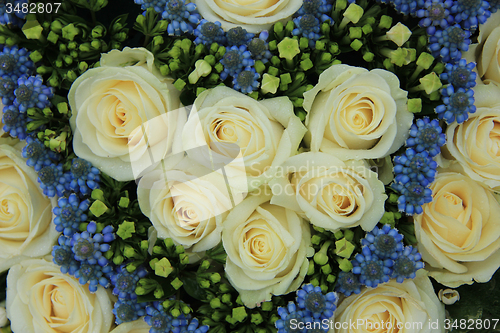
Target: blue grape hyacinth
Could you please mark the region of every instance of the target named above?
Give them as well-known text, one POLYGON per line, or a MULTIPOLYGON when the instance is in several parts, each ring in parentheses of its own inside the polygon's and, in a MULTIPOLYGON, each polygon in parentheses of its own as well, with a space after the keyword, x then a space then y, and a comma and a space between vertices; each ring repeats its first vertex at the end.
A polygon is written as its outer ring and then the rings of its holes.
POLYGON ((67 186, 70 190, 81 193, 83 195, 89 195, 92 190, 99 188, 100 175, 100 171, 95 167, 93 167, 91 163, 80 158, 74 158, 71 165, 70 172, 71 172, 67 186))
POLYGON ((53 208, 53 212, 55 216, 54 221, 56 231, 61 232, 67 236, 72 236, 75 232, 79 230, 79 224, 87 220, 86 210, 87 212, 89 205, 89 200, 83 200, 82 202, 74 192, 67 197, 62 197, 58 199, 58 207, 53 208))
POLYGON ((119 325, 125 322, 129 322, 134 321, 138 319, 146 314, 145 307, 147 303, 138 303, 137 301, 128 299, 118 299, 115 303, 112 311, 115 316, 115 324, 119 325))
POLYGON ((336 310, 337 295, 333 292, 331 292, 324 294, 319 286, 315 287, 311 284, 306 284, 301 287, 297 292, 297 304, 300 309, 310 312, 314 318, 322 320, 331 318, 336 310))
POLYGON ((139 267, 132 272, 128 272, 125 265, 120 265, 122 266, 117 267, 115 271, 110 277, 112 283, 114 287, 113 294, 118 296, 121 299, 137 299, 137 294, 135 293, 136 285, 139 280, 147 275, 147 271, 143 267, 139 267))
POLYGON ((394 157, 394 167, 395 181, 402 184, 405 184, 411 181, 418 182, 424 186, 429 185, 434 179, 436 174, 437 164, 432 158, 426 150, 418 153, 412 148, 408 148, 404 154, 394 157))
POLYGON ((393 259, 397 258, 399 252, 403 251, 403 235, 400 234, 397 229, 393 229, 389 224, 385 224, 382 228, 375 227, 371 232, 367 233, 365 237, 361 241, 362 246, 368 246, 371 252, 376 254, 379 258, 383 259, 387 259, 389 258, 393 259))
POLYGON ((440 75, 440 78, 447 81, 451 84, 456 88, 473 88, 476 84, 476 78, 477 74, 474 72, 475 63, 467 63, 466 59, 460 59, 459 63, 453 64, 445 64, 446 71, 440 75))
POLYGON ((41 76, 37 75, 36 77, 33 76, 29 77, 23 76, 19 78, 17 84, 17 88, 14 92, 16 97, 14 101, 14 105, 18 107, 20 112, 26 112, 28 108, 37 107, 41 109, 52 106, 50 100, 53 96, 53 89, 43 85, 43 80, 41 76))
POLYGON ((349 296, 353 293, 358 294, 361 292, 361 284, 359 280, 358 276, 351 272, 340 271, 337 277, 336 291, 342 293, 346 296, 349 296))
POLYGON ((152 328, 148 331, 151 333, 169 333, 172 327, 172 323, 173 317, 165 311, 163 307, 160 302, 154 302, 153 304, 146 307, 146 315, 144 318, 145 322, 152 328))
POLYGON ((392 272, 390 267, 392 266, 393 262, 389 259, 382 260, 376 255, 372 253, 368 246, 364 246, 362 249, 362 253, 357 254, 352 262, 353 266, 352 273, 359 275, 359 282, 367 286, 375 288, 380 283, 388 282, 392 272))
POLYGON ((4 107, 2 121, 4 125, 3 128, 4 131, 9 133, 12 137, 17 138, 24 140, 28 136, 27 131, 26 124, 28 123, 29 119, 26 114, 19 112, 17 108, 13 104, 8 106, 4 107))
POLYGON ((435 111, 439 119, 444 119, 448 125, 455 121, 458 123, 462 123, 468 119, 469 113, 475 113, 476 109, 474 102, 474 90, 461 88, 456 89, 451 85, 446 85, 441 91, 442 98, 444 105, 440 105, 435 108, 435 111))
POLYGON ((226 41, 225 33, 221 27, 221 23, 218 21, 212 22, 202 19, 193 33, 195 37, 194 44, 203 44, 209 47, 213 43, 217 43, 220 45, 224 45, 226 41))
POLYGON ((470 32, 461 28, 458 24, 446 28, 443 30, 436 30, 429 38, 429 46, 428 46, 434 57, 441 56, 444 62, 456 62, 460 60, 463 51, 468 51, 470 43, 469 36, 470 38, 470 32))
POLYGON ((392 183, 391 187, 402 194, 398 197, 398 207, 399 211, 404 212, 408 215, 420 214, 424 211, 421 206, 432 201, 432 190, 420 184, 419 182, 413 181, 405 184, 397 183, 392 183))
POLYGON ((417 248, 413 248, 412 246, 408 246, 404 248, 404 250, 399 252, 397 257, 394 261, 392 268, 392 277, 396 278, 397 282, 402 283, 404 279, 416 277, 416 271, 424 267, 424 263, 420 260, 422 259, 421 254, 417 252, 417 248))
MULTIPOLYGON (((444 1, 440 0, 426 0, 423 5, 423 8, 416 10, 417 17, 422 18, 418 24, 422 27, 436 27, 438 26, 444 29, 454 22, 453 16, 450 13, 451 6, 453 5, 453 0, 447 0, 444 1)), ((434 33, 435 29, 429 29, 429 35, 434 33)))
POLYGON ((298 310, 296 305, 294 302, 290 301, 286 307, 278 307, 277 311, 280 318, 275 322, 275 325, 278 330, 278 333, 306 333, 306 328, 300 329, 293 329, 291 323, 292 321, 298 324, 295 326, 299 326, 300 322, 304 324, 302 327, 305 327, 305 318, 303 311, 298 310))
POLYGON ((17 79, 24 75, 29 76, 33 72, 35 68, 34 64, 29 57, 30 53, 27 49, 23 48, 19 49, 18 47, 14 46, 10 47, 8 46, 4 46, 3 51, 0 52, 0 76, 7 75, 12 77, 13 76, 17 79))
POLYGON ((236 75, 233 79, 233 88, 246 94, 250 93, 255 90, 259 87, 259 82, 258 80, 260 76, 255 70, 255 69, 251 67, 247 67, 236 75))
POLYGON ((444 133, 442 133, 442 129, 437 119, 430 120, 427 116, 416 120, 416 123, 411 126, 409 136, 406 142, 406 146, 411 147, 418 152, 427 151, 432 158, 440 153, 440 149, 446 142, 446 137, 444 133))

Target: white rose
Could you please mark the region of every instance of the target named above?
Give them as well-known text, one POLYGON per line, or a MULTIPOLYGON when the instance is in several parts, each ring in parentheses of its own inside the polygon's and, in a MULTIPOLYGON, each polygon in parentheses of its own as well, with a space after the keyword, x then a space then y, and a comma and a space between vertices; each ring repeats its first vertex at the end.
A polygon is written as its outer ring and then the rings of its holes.
POLYGON ((231 283, 239 293, 242 301, 247 307, 252 308, 265 301, 269 301, 273 295, 282 295, 296 290, 303 281, 308 268, 307 252, 310 247, 310 234, 309 225, 293 211, 269 203, 271 195, 264 192, 270 192, 269 188, 261 188, 252 195, 248 197, 231 211, 224 223, 222 238, 224 248, 227 254, 225 271, 228 278, 231 283))
POLYGON ((7 277, 7 315, 11 322, 12 332, 32 333, 37 332, 48 332, 68 333, 72 332, 91 333, 109 333, 113 319, 112 306, 108 293, 101 285, 95 294, 90 293, 87 285, 80 285, 77 279, 61 272, 59 267, 47 259, 28 259, 12 267, 7 277))
POLYGON ((480 85, 475 90, 475 94, 478 101, 477 109, 475 113, 469 115, 469 119, 463 123, 459 124, 455 122, 449 125, 446 131, 447 141, 446 145, 447 151, 463 169, 468 176, 493 188, 500 187, 500 104, 492 98, 495 96, 499 100, 500 92, 500 88, 493 85, 480 85), (481 105, 489 105, 486 107, 481 107, 481 105))
POLYGON ((479 27, 478 43, 470 45, 469 51, 464 53, 464 57, 470 62, 476 62, 477 66, 476 69, 478 73, 477 81, 491 82, 500 86, 500 15, 500 11, 495 12, 497 13, 492 14, 485 24, 481 24, 479 27))
POLYGON ((172 147, 176 129, 180 130, 184 122, 184 111, 180 109, 179 94, 168 79, 159 76, 153 65, 152 55, 145 49, 127 49, 123 51, 114 50, 101 57, 104 66, 90 69, 80 76, 72 85, 68 97, 72 112, 70 124, 74 133, 73 146, 76 155, 91 162, 95 166, 116 180, 125 181, 134 179, 143 170, 165 157, 172 147))
POLYGON ((408 332, 423 333, 432 332, 439 333, 444 332, 445 307, 436 296, 431 281, 421 269, 415 279, 407 279, 402 283, 398 283, 394 279, 375 288, 363 288, 360 294, 354 294, 341 301, 335 314, 335 324, 342 328, 336 330, 332 329, 328 332, 356 333, 371 332, 385 333, 396 332, 408 332))
POLYGON ((21 155, 22 142, 13 147, 5 142, 16 142, 1 138, 0 145, 0 249, 0 272, 6 270, 13 265, 27 258, 41 257, 50 253, 56 241, 59 234, 52 223, 52 210, 56 203, 55 199, 48 200, 43 194, 37 182, 37 173, 30 167, 26 166, 26 161, 21 155))
POLYGON ((227 87, 217 87, 198 95, 183 131, 182 137, 183 149, 194 159, 205 165, 215 164, 226 165, 229 160, 236 167, 226 167, 225 171, 232 182, 232 187, 239 188, 241 192, 253 190, 274 177, 280 165, 289 157, 296 154, 299 145, 306 131, 299 118, 294 115, 292 102, 286 97, 279 97, 257 101, 252 98, 227 87), (246 167, 246 178, 243 171, 238 166, 246 167), (194 149, 199 147, 205 147, 205 149, 194 149))
POLYGON ((270 202, 302 213, 316 226, 335 231, 341 228, 349 228, 359 226, 370 232, 384 214, 384 203, 387 197, 383 183, 377 179, 377 174, 369 169, 365 162, 359 161, 344 162, 333 156, 319 152, 315 153, 309 152, 290 157, 282 166, 283 174, 269 183, 274 195, 270 202))
POLYGON ((444 172, 439 174, 431 185, 433 201, 422 206, 424 212, 419 215, 414 215, 415 234, 418 241, 418 250, 422 255, 422 259, 428 263, 426 267, 430 276, 434 277, 438 282, 452 288, 466 283, 471 285, 474 280, 478 282, 487 282, 500 265, 500 206, 490 189, 462 174, 453 172, 444 172))
POLYGON ((222 172, 213 172, 208 168, 198 164, 187 157, 174 166, 174 170, 164 171, 164 164, 145 175, 138 184, 138 199, 141 210, 150 219, 160 238, 170 238, 175 242, 188 248, 193 252, 201 252, 215 247, 221 241, 222 223, 233 205, 241 202, 243 195, 235 191, 229 192, 222 172))
POLYGON ((110 333, 148 333, 151 328, 141 317, 140 319, 130 322, 126 322, 119 325, 114 328, 110 333))
POLYGON ((194 0, 198 10, 202 17, 211 22, 220 21, 222 28, 226 31, 235 27, 240 26, 252 33, 258 33, 263 30, 267 30, 275 23, 279 21, 287 21, 302 5, 304 0, 276 0, 272 1, 254 0, 194 0))
POLYGON ((393 153, 403 145, 408 135, 408 131, 412 124, 413 116, 407 109, 407 92, 399 88, 399 78, 394 74, 388 71, 380 69, 367 70, 363 68, 344 65, 333 65, 320 75, 318 84, 312 89, 304 94, 303 108, 308 112, 306 125, 309 130, 305 137, 305 141, 313 152, 321 151, 335 156, 343 160, 354 159, 372 159, 381 158, 393 153))

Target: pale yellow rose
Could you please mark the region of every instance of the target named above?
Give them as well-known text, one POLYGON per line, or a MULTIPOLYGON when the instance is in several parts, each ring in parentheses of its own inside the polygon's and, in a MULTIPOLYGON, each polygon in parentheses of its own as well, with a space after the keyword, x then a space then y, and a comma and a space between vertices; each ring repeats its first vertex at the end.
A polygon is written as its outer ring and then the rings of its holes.
POLYGON ((449 125, 446 131, 447 141, 446 146, 447 152, 461 167, 466 174, 474 180, 482 182, 490 187, 495 188, 500 186, 500 102, 496 102, 493 98, 499 99, 500 93, 500 88, 493 85, 480 85, 475 89, 477 102, 477 109, 475 113, 469 115, 469 119, 463 123, 459 124, 455 122, 449 125))
POLYGON ((5 142, 15 143, 15 140, 0 139, 0 249, 0 272, 25 259, 39 257, 49 254, 55 244, 59 234, 55 229, 55 225, 51 223, 53 218, 52 211, 56 204, 56 200, 45 198, 37 182, 37 173, 30 167, 26 166, 26 160, 21 155, 21 149, 24 143, 20 143, 12 146, 5 142))
POLYGON ((302 6, 303 0, 194 0, 198 10, 202 17, 208 21, 214 22, 217 21, 221 22, 222 28, 226 31, 232 28, 240 26, 252 33, 258 33, 263 30, 267 30, 275 23, 279 21, 283 22, 287 20, 302 6))
POLYGON ((468 62, 476 62, 477 64, 476 70, 478 73, 477 81, 491 82, 500 86, 500 11, 495 12, 497 13, 492 14, 485 24, 479 25, 479 35, 477 39, 478 43, 472 44, 467 52, 464 53, 464 58, 466 58, 468 62))
POLYGON ((318 84, 312 89, 304 94, 304 100, 303 107, 308 113, 306 120, 308 131, 305 137, 305 141, 313 152, 321 151, 335 156, 343 160, 354 159, 372 159, 381 158, 393 153, 403 145, 406 139, 413 120, 413 114, 407 110, 407 92, 399 88, 399 78, 394 74, 386 70, 376 69, 369 71, 363 68, 344 65, 333 65, 320 75, 318 84))
POLYGON ((100 285, 96 293, 92 294, 88 291, 88 286, 79 284, 78 280, 66 274, 61 273, 60 268, 48 259, 31 259, 23 261, 10 269, 7 278, 7 315, 11 322, 12 332, 33 333, 51 332, 64 333, 76 332, 85 333, 109 333, 113 320, 112 305, 107 291, 100 285))
POLYGON ((236 191, 228 192, 229 188, 222 172, 213 172, 208 168, 198 164, 188 158, 184 158, 170 170, 165 172, 165 164, 161 165, 156 169, 146 174, 140 181, 138 185, 138 199, 141 210, 150 219, 160 238, 170 238, 175 242, 189 249, 193 252, 201 252, 212 248, 219 244, 221 239, 222 224, 230 209, 243 200, 243 194, 236 191))
POLYGON ((403 283, 399 283, 392 279, 387 283, 381 284, 375 288, 364 287, 360 294, 354 294, 342 300, 338 306, 335 315, 334 329, 330 329, 330 333, 338 332, 345 333, 359 333, 372 332, 383 333, 398 332, 429 333, 433 332, 440 333, 444 332, 445 308, 436 295, 431 282, 422 270, 419 270, 415 279, 405 279, 403 283))
POLYGON ((252 98, 227 87, 217 87, 205 91, 196 99, 182 134, 183 148, 191 158, 205 165, 217 164, 219 168, 232 162, 236 167, 226 167, 225 171, 232 182, 233 187, 249 192, 274 177, 280 165, 289 157, 296 154, 306 129, 293 111, 293 106, 288 97, 279 97, 257 101, 252 98), (238 166, 245 167, 245 173, 238 166), (194 149, 198 147, 205 147, 205 149, 194 149))
POLYGON ((293 211, 268 203, 271 197, 269 188, 262 188, 247 198, 230 212, 223 225, 222 242, 227 255, 225 271, 230 282, 240 294, 242 302, 249 308, 253 308, 262 302, 271 300, 272 295, 282 295, 296 290, 303 281, 308 268, 308 262, 307 255, 310 250, 310 234, 309 225, 293 211))
POLYGON ((364 161, 356 161, 344 162, 330 155, 318 152, 314 153, 310 152, 299 154, 288 159, 282 166, 283 174, 271 181, 270 186, 274 194, 271 203, 286 207, 306 216, 313 225, 333 231, 343 228, 351 228, 359 225, 366 231, 371 231, 384 214, 384 203, 387 197, 383 183, 377 179, 377 174, 369 169, 364 161))
POLYGON ((431 276, 435 278, 438 282, 452 288, 466 283, 471 285, 474 280, 478 282, 487 282, 500 266, 500 205, 495 198, 491 189, 462 174, 453 172, 440 172, 431 186, 433 201, 423 205, 423 213, 419 215, 414 215, 415 234, 418 241, 418 250, 422 255, 422 259, 429 264, 426 268, 431 276))
POLYGON ((149 333, 150 328, 152 328, 141 318, 139 319, 131 322, 126 322, 119 325, 114 328, 110 333, 149 333))
POLYGON ((116 180, 125 181, 134 179, 145 169, 165 157, 172 147, 176 130, 180 131, 185 120, 185 112, 180 108, 179 93, 173 86, 170 79, 159 76, 153 64, 153 55, 145 49, 131 49, 127 48, 123 51, 114 50, 100 58, 103 66, 90 69, 80 76, 72 85, 68 97, 72 112, 70 124, 74 133, 73 146, 76 155, 91 162, 95 166, 116 180))

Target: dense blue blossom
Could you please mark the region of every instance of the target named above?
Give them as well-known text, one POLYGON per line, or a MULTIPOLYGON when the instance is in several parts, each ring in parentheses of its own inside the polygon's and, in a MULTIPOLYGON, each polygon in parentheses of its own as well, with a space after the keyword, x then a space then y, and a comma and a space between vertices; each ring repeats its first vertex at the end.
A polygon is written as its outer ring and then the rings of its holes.
POLYGON ((475 63, 467 63, 466 59, 462 59, 456 64, 445 64, 446 71, 440 75, 440 78, 447 81, 451 84, 456 88, 473 88, 476 84, 476 77, 477 75, 474 71, 475 63))
POLYGON ((5 105, 10 105, 14 102, 15 98, 14 92, 17 87, 17 77, 14 75, 9 75, 5 74, 1 76, 0 77, 0 96, 1 102, 5 105))
POLYGON ((77 231, 78 231, 80 223, 85 222, 87 219, 86 211, 88 210, 89 204, 89 200, 80 201, 78 197, 74 192, 67 197, 62 197, 58 199, 58 207, 53 208, 53 212, 55 216, 54 221, 55 227, 58 232, 63 232, 64 235, 71 236, 77 231))
POLYGON ((406 212, 406 215, 421 214, 423 210, 421 206, 432 201, 432 190, 422 185, 418 182, 409 182, 405 184, 397 183, 392 183, 391 187, 402 194, 400 196, 398 199, 398 209, 403 212, 406 212))
POLYGON ((310 14, 315 16, 322 23, 329 20, 331 25, 334 23, 333 19, 328 15, 331 15, 332 7, 333 7, 331 1, 327 0, 303 0, 303 4, 295 14, 297 16, 301 16, 306 14, 310 14))
POLYGON ((361 292, 361 284, 359 281, 358 276, 351 272, 346 272, 340 271, 337 277, 336 291, 343 293, 345 296, 349 296, 353 293, 358 294, 361 292))
POLYGON ((142 10, 145 10, 151 7, 157 12, 160 13, 162 12, 167 2, 167 0, 134 0, 135 3, 141 5, 142 10))
POLYGON ((9 47, 5 45, 3 49, 0 53, 0 76, 7 75, 13 77, 19 78, 24 75, 30 75, 34 70, 34 65, 29 56, 30 53, 24 48, 19 49, 19 48, 15 46, 9 47))
POLYGON ((297 291, 297 304, 300 309, 305 310, 310 312, 314 318, 323 320, 324 319, 328 319, 332 317, 336 308, 337 297, 335 293, 331 292, 324 294, 319 286, 315 287, 311 284, 305 284, 302 288, 297 291))
POLYGON ((160 302, 154 302, 153 305, 148 305, 146 308, 146 315, 144 318, 145 322, 150 326, 151 326, 150 333, 169 333, 172 327, 172 323, 173 317, 165 311, 163 307, 160 302))
POLYGON ((0 4, 0 25, 12 24, 22 26, 22 20, 24 20, 27 14, 27 10, 23 12, 22 7, 23 4, 28 4, 28 0, 3 0, 0 4))
POLYGON ((459 88, 455 90, 452 85, 448 85, 441 90, 442 100, 444 104, 436 107, 435 111, 440 119, 444 119, 448 125, 456 120, 458 123, 462 123, 468 119, 469 113, 475 113, 476 109, 474 105, 474 93, 472 89, 459 88))
POLYGON ((269 47, 267 41, 269 35, 268 31, 265 30, 260 33, 258 38, 253 38, 248 44, 248 50, 251 54, 254 60, 261 60, 263 63, 267 63, 272 56, 271 52, 269 51, 269 47))
POLYGON ((352 262, 354 266, 352 270, 353 273, 359 275, 359 282, 367 286, 375 288, 378 284, 389 281, 391 273, 392 260, 388 259, 383 260, 371 252, 368 246, 364 246, 361 253, 356 254, 355 258, 352 262))
POLYGON ((52 164, 47 166, 42 167, 38 173, 38 182, 40 183, 40 187, 45 195, 49 197, 53 197, 57 194, 59 196, 64 196, 65 186, 66 180, 63 174, 62 164, 58 164, 56 165, 52 164))
MULTIPOLYGON (((301 329, 295 328, 297 329, 292 329, 293 325, 290 324, 293 319, 297 326, 301 323, 305 323, 305 317, 303 312, 298 310, 295 303, 290 301, 286 307, 278 307, 277 311, 280 318, 275 323, 276 328, 278 329, 278 333, 306 333, 306 328, 301 329)), ((306 325, 300 325, 303 327, 306 325)))
POLYGON ((146 314, 145 307, 146 303, 138 303, 137 301, 128 299, 118 299, 115 303, 112 311, 115 316, 115 324, 120 325, 121 323, 134 321, 138 319, 146 314))
POLYGON ((460 60, 463 51, 467 51, 470 43, 469 36, 470 38, 470 32, 462 29, 458 24, 446 28, 443 30, 436 30, 429 38, 429 48, 435 57, 441 56, 444 62, 456 62, 460 60))
POLYGON ((251 67, 247 67, 242 71, 237 74, 233 79, 233 89, 240 91, 244 93, 250 93, 255 90, 259 87, 259 82, 258 80, 260 76, 255 70, 255 69, 251 67))
POLYGON ((18 79, 17 90, 16 88, 14 93, 16 97, 14 101, 14 105, 18 107, 21 112, 26 112, 28 108, 38 107, 42 109, 51 106, 50 100, 53 96, 53 89, 43 85, 43 80, 41 76, 37 75, 36 77, 33 76, 29 77, 23 76, 18 79))
POLYGON ((224 70, 221 72, 220 76, 222 80, 225 80, 229 75, 234 77, 244 68, 253 66, 255 61, 251 59, 251 53, 247 49, 245 45, 239 47, 235 46, 226 49, 226 51, 223 57, 220 62, 224 66, 224 70))
POLYGON ((410 127, 410 135, 406 142, 406 146, 414 148, 417 152, 427 151, 432 158, 440 153, 440 149, 446 142, 446 137, 444 133, 442 133, 442 129, 437 118, 430 121, 428 117, 415 120, 417 122, 410 127))
POLYGON ((254 34, 250 33, 249 33, 243 28, 239 26, 229 29, 226 34, 227 42, 229 46, 236 46, 247 45, 254 36, 254 34))
POLYGON ((320 22, 314 15, 310 14, 305 14, 295 18, 293 20, 296 28, 291 31, 294 36, 299 36, 303 37, 308 38, 309 42, 309 47, 314 48, 316 41, 321 37, 319 33, 320 33, 320 22))
POLYGON ((26 114, 20 113, 14 105, 4 106, 3 112, 2 123, 4 124, 3 129, 4 131, 9 133, 12 137, 21 139, 22 140, 26 139, 27 135, 27 130, 26 125, 29 120, 26 114))
POLYGON ((491 13, 495 13, 496 11, 500 9, 500 0, 489 0, 490 7, 489 9, 491 13))
POLYGON ((178 36, 184 33, 188 33, 192 34, 194 31, 194 27, 196 27, 200 21, 201 18, 199 14, 197 13, 195 4, 191 2, 186 4, 184 0, 168 0, 165 5, 164 9, 162 13, 162 18, 170 22, 167 28, 168 35, 176 35, 178 36))
POLYGON ((68 183, 68 189, 79 192, 83 195, 89 195, 91 191, 99 187, 100 175, 99 177, 100 172, 97 168, 93 167, 91 163, 80 158, 73 158, 70 171, 71 172, 70 179, 68 183))
POLYGON ((58 239, 58 244, 52 248, 52 252, 53 262, 59 266, 62 273, 67 274, 74 275, 79 268, 80 264, 74 259, 73 253, 70 245, 66 244, 68 239, 67 237, 62 235, 58 239))
POLYGON ((420 260, 422 259, 421 254, 417 252, 417 248, 413 248, 412 246, 406 246, 404 250, 399 253, 397 257, 394 261, 392 268, 392 277, 396 278, 397 282, 402 283, 404 279, 411 278, 415 278, 417 270, 423 268, 425 264, 420 260))
POLYGON ((411 181, 418 182, 422 185, 425 186, 429 185, 434 179, 436 174, 437 164, 432 158, 426 150, 418 153, 412 148, 408 148, 404 154, 394 157, 394 167, 395 181, 400 183, 405 184, 411 181))
POLYGON ((121 299, 136 299, 137 297, 135 291, 136 285, 139 280, 147 275, 147 271, 142 267, 138 268, 132 272, 128 272, 125 265, 120 265, 122 266, 117 267, 115 272, 110 276, 111 281, 114 287, 113 294, 118 296, 121 299))
POLYGON ((199 326, 199 322, 197 318, 194 318, 190 320, 192 321, 185 320, 181 320, 183 321, 176 319, 174 319, 172 324, 173 326, 172 333, 207 333, 210 327, 206 325, 199 326))
POLYGON ((210 22, 204 19, 202 19, 197 27, 193 33, 195 37, 194 44, 203 44, 209 47, 213 43, 217 43, 221 45, 225 44, 226 40, 225 34, 223 30, 219 21, 214 22, 210 22))
POLYGON ((33 167, 38 173, 43 167, 52 165, 52 161, 56 161, 61 157, 54 152, 50 150, 45 148, 44 144, 39 141, 38 139, 30 137, 26 137, 26 146, 22 150, 22 156, 27 159, 26 164, 31 167, 33 167))
POLYGON ((489 10, 489 2, 482 0, 456 0, 452 6, 451 11, 455 16, 455 21, 461 23, 464 28, 468 30, 473 30, 477 28, 478 24, 483 24, 486 22, 487 18, 491 16, 491 12, 489 10))
MULTIPOLYGON (((419 25, 422 27, 439 26, 444 29, 454 22, 453 16, 449 14, 453 1, 449 0, 441 1, 443 0, 425 0, 424 4, 422 9, 417 10, 417 17, 422 18, 419 22, 419 25)), ((428 31, 432 34, 433 30, 428 31)))
POLYGON ((367 233, 365 237, 361 241, 362 246, 368 246, 371 252, 376 254, 379 258, 383 259, 387 259, 389 258, 393 259, 397 258, 399 252, 403 251, 403 242, 402 244, 403 236, 397 230, 392 228, 389 224, 385 224, 382 228, 375 227, 371 232, 367 233))
POLYGON ((414 16, 416 15, 417 7, 417 1, 413 0, 393 0, 391 1, 395 9, 399 12, 405 15, 410 15, 414 16))

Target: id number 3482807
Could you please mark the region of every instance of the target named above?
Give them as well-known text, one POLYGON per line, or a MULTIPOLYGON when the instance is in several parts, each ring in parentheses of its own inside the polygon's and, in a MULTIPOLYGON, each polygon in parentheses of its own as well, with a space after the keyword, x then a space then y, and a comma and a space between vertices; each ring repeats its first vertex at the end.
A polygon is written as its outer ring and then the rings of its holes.
POLYGON ((41 13, 57 13, 62 3, 21 3, 23 4, 18 3, 14 5, 13 3, 5 3, 6 8, 5 11, 7 14, 14 13, 36 14, 41 13))

